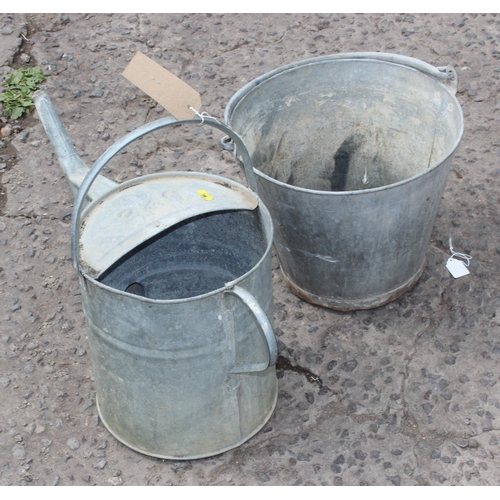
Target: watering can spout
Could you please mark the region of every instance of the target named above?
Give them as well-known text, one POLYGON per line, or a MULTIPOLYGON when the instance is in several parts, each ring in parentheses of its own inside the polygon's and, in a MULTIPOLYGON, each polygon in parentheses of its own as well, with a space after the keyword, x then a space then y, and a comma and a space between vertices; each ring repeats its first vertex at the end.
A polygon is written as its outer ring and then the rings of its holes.
MULTIPOLYGON (((87 166, 78 155, 75 148, 55 110, 49 97, 45 91, 38 91, 34 93, 33 98, 38 114, 57 156, 59 163, 75 198, 78 190, 89 170, 87 166)), ((100 197, 113 188, 117 186, 116 183, 102 176, 98 176, 87 194, 87 200, 91 201, 100 197)))

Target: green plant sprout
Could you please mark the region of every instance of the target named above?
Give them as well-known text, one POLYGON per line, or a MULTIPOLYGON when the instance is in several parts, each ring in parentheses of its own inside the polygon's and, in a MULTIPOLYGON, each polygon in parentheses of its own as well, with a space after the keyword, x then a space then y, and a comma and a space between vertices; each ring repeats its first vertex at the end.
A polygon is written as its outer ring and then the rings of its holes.
POLYGON ((0 102, 4 102, 4 115, 14 120, 19 118, 24 114, 29 112, 34 106, 32 95, 34 91, 38 89, 38 84, 42 82, 46 79, 39 67, 32 68, 20 68, 5 76, 2 85, 8 89, 0 95, 0 102))

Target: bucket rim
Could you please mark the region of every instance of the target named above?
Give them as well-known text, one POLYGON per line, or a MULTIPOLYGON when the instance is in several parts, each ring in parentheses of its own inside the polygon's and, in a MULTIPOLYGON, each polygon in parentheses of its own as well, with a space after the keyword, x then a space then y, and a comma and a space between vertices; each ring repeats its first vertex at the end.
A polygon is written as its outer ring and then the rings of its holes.
POLYGON ((430 74, 440 72, 437 68, 416 58, 391 53, 375 52, 352 52, 327 55, 304 59, 272 70, 256 78, 245 85, 232 96, 225 109, 224 118, 227 125, 231 128, 231 118, 234 111, 241 101, 256 88, 265 82, 293 70, 306 66, 336 61, 370 61, 402 67, 415 71, 419 71, 439 84, 443 90, 447 92, 454 103, 458 112, 460 120, 460 127, 455 141, 446 155, 423 171, 397 182, 373 188, 357 190, 333 191, 318 190, 294 186, 278 180, 260 171, 254 165, 253 170, 257 176, 270 182, 289 189, 295 191, 324 196, 339 196, 348 195, 352 196, 378 192, 388 189, 397 187, 413 181, 430 173, 448 160, 456 151, 462 139, 464 132, 464 118, 462 108, 455 94, 445 85, 430 74))
POLYGON ((110 292, 139 300, 146 303, 162 305, 163 304, 179 304, 191 302, 197 300, 203 300, 219 294, 222 294, 236 286, 257 270, 269 256, 272 248, 274 236, 274 227, 270 213, 260 198, 259 205, 253 210, 261 210, 263 219, 263 231, 267 240, 266 248, 258 262, 248 271, 234 280, 226 283, 222 287, 200 295, 176 299, 154 299, 126 292, 104 284, 93 277, 81 268, 81 266, 78 267, 78 273, 85 281, 89 281, 95 285, 110 292))

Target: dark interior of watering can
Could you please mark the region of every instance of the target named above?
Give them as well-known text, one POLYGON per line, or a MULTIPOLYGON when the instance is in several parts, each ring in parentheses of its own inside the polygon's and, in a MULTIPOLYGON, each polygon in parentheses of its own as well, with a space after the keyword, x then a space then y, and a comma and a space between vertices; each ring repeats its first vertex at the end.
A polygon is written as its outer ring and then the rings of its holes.
POLYGON ((264 81, 242 97, 230 115, 230 126, 243 138, 256 168, 273 179, 302 188, 329 191, 362 190, 388 185, 410 178, 443 161, 456 147, 461 134, 462 116, 457 101, 436 79, 419 71, 403 66, 370 60, 331 60, 325 62, 305 65, 286 71, 264 81))
POLYGON ((158 300, 179 299, 197 296, 223 287, 225 283, 235 280, 252 269, 264 255, 267 247, 267 239, 258 208, 252 211, 241 210, 216 212, 195 217, 179 223, 137 247, 122 258, 102 275, 98 281, 116 289, 158 300))

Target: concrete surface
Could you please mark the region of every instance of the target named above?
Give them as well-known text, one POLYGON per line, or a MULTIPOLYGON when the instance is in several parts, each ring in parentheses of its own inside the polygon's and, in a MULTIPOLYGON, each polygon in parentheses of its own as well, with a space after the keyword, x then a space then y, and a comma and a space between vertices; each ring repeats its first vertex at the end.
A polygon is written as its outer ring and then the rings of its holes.
MULTIPOLYGON (((412 56, 437 66, 453 65, 460 76, 458 96, 465 118, 465 133, 452 166, 427 255, 425 272, 415 288, 390 304, 375 310, 340 314, 301 301, 284 286, 276 257, 274 261, 275 328, 281 356, 278 368, 279 396, 275 413, 260 433, 238 448, 215 457, 184 462, 155 459, 130 450, 112 437, 97 417, 94 384, 77 277, 70 260, 70 222, 73 199, 37 115, 0 125, 10 127, 13 133, 0 139, 1 189, 0 206, 0 485, 498 485, 500 476, 500 283, 499 279, 500 17, 495 14, 411 15, 399 14, 252 15, 0 14, 0 63, 3 74, 24 64, 39 65, 47 76, 45 87, 84 161, 90 166, 105 149, 128 131, 168 114, 120 75, 136 51, 140 50, 200 91, 205 111, 220 119, 231 96, 248 81, 276 67, 309 57, 338 52, 383 51, 412 56), (450 235, 456 250, 473 255, 469 276, 454 280, 445 269, 450 235)), ((118 182, 155 171, 197 169, 243 180, 231 154, 219 149, 220 134, 197 127, 166 135, 159 132, 136 143, 110 165, 105 175, 118 182)))

